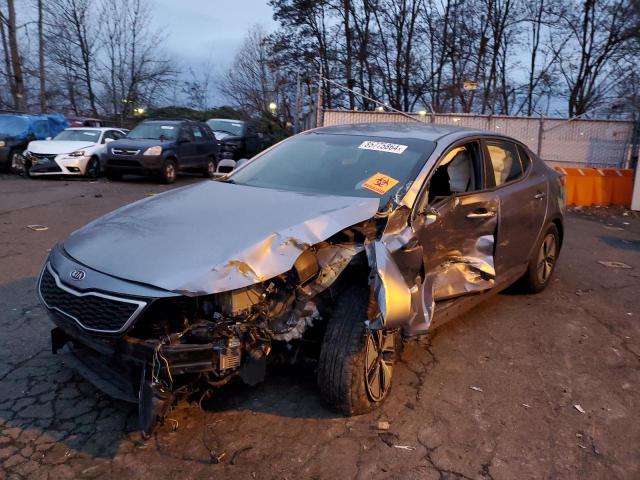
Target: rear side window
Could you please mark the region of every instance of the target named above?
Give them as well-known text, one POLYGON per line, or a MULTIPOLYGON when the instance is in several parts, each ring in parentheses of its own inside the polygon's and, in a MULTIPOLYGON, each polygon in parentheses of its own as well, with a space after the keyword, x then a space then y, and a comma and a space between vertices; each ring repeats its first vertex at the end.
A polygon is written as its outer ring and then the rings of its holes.
POLYGON ((486 145, 491 165, 491 170, 493 174, 495 185, 498 186, 517 179, 521 177, 523 173, 523 168, 518 151, 517 146, 511 142, 495 141, 488 141, 486 145))

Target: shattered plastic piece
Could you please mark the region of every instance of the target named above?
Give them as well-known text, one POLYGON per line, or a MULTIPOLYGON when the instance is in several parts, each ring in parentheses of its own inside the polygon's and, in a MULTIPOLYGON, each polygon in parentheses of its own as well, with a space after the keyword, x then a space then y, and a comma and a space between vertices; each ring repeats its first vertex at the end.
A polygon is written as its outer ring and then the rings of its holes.
POLYGON ((395 445, 392 447, 399 449, 410 451, 412 451, 416 450, 416 448, 411 446, 401 445, 395 445))
POLYGON ((585 414, 586 413, 582 406, 578 404, 575 404, 574 407, 576 410, 583 414, 585 414))
POLYGON ((600 261, 599 259, 598 263, 608 268, 615 268, 630 269, 633 268, 629 265, 625 263, 616 261, 600 261))
POLYGON ((390 423, 387 421, 379 421, 377 425, 377 429, 380 430, 389 430, 390 428, 390 423))
POLYGON ((47 226, 34 224, 35 225, 27 225, 27 229, 28 228, 34 231, 45 231, 49 229, 47 226))
POLYGON ((525 403, 523 403, 522 406, 526 408, 531 408, 531 406, 525 403))
POLYGON ((479 387, 475 386, 470 386, 469 388, 475 391, 479 392, 483 392, 483 389, 479 387))

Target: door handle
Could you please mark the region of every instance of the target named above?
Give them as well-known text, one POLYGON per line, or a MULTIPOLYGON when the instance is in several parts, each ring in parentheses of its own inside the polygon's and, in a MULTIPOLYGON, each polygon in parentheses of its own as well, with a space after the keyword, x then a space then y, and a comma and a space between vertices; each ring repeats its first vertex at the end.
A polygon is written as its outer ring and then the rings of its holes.
POLYGON ((534 199, 542 199, 546 196, 544 192, 542 192, 538 191, 534 196, 534 199))
POLYGON ((491 210, 481 209, 479 209, 466 215, 466 218, 470 219, 487 218, 494 217, 496 216, 496 212, 491 210))

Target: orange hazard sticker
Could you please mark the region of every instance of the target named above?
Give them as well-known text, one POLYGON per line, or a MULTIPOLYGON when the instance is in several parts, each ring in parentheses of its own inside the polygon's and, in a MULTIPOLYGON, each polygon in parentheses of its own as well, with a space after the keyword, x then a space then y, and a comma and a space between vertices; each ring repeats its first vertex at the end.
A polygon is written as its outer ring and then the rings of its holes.
POLYGON ((398 180, 378 172, 368 179, 365 182, 362 186, 367 189, 376 193, 383 195, 391 189, 397 184, 398 184, 398 180))

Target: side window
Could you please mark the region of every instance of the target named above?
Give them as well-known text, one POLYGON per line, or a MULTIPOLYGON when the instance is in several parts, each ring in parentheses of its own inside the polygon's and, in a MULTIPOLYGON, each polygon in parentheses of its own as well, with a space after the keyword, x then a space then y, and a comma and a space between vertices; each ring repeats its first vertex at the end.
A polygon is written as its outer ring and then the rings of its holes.
POLYGON ((201 142, 205 138, 200 128, 196 125, 192 125, 191 128, 195 141, 201 142))
POLYGON ((446 153, 440 161, 429 181, 428 188, 428 204, 436 203, 442 199, 457 194, 476 191, 483 188, 482 182, 480 152, 479 144, 476 141, 455 147, 446 153))
POLYGON ((122 132, 115 130, 111 130, 113 131, 110 131, 114 139, 117 140, 123 138, 124 138, 125 134, 122 132))
POLYGON ((191 127, 192 126, 186 125, 182 127, 182 132, 181 137, 191 142, 195 141, 194 140, 194 136, 191 127))
POLYGON ((519 178, 523 173, 523 169, 518 150, 516 145, 510 142, 502 141, 489 141, 486 144, 496 187, 519 178))

